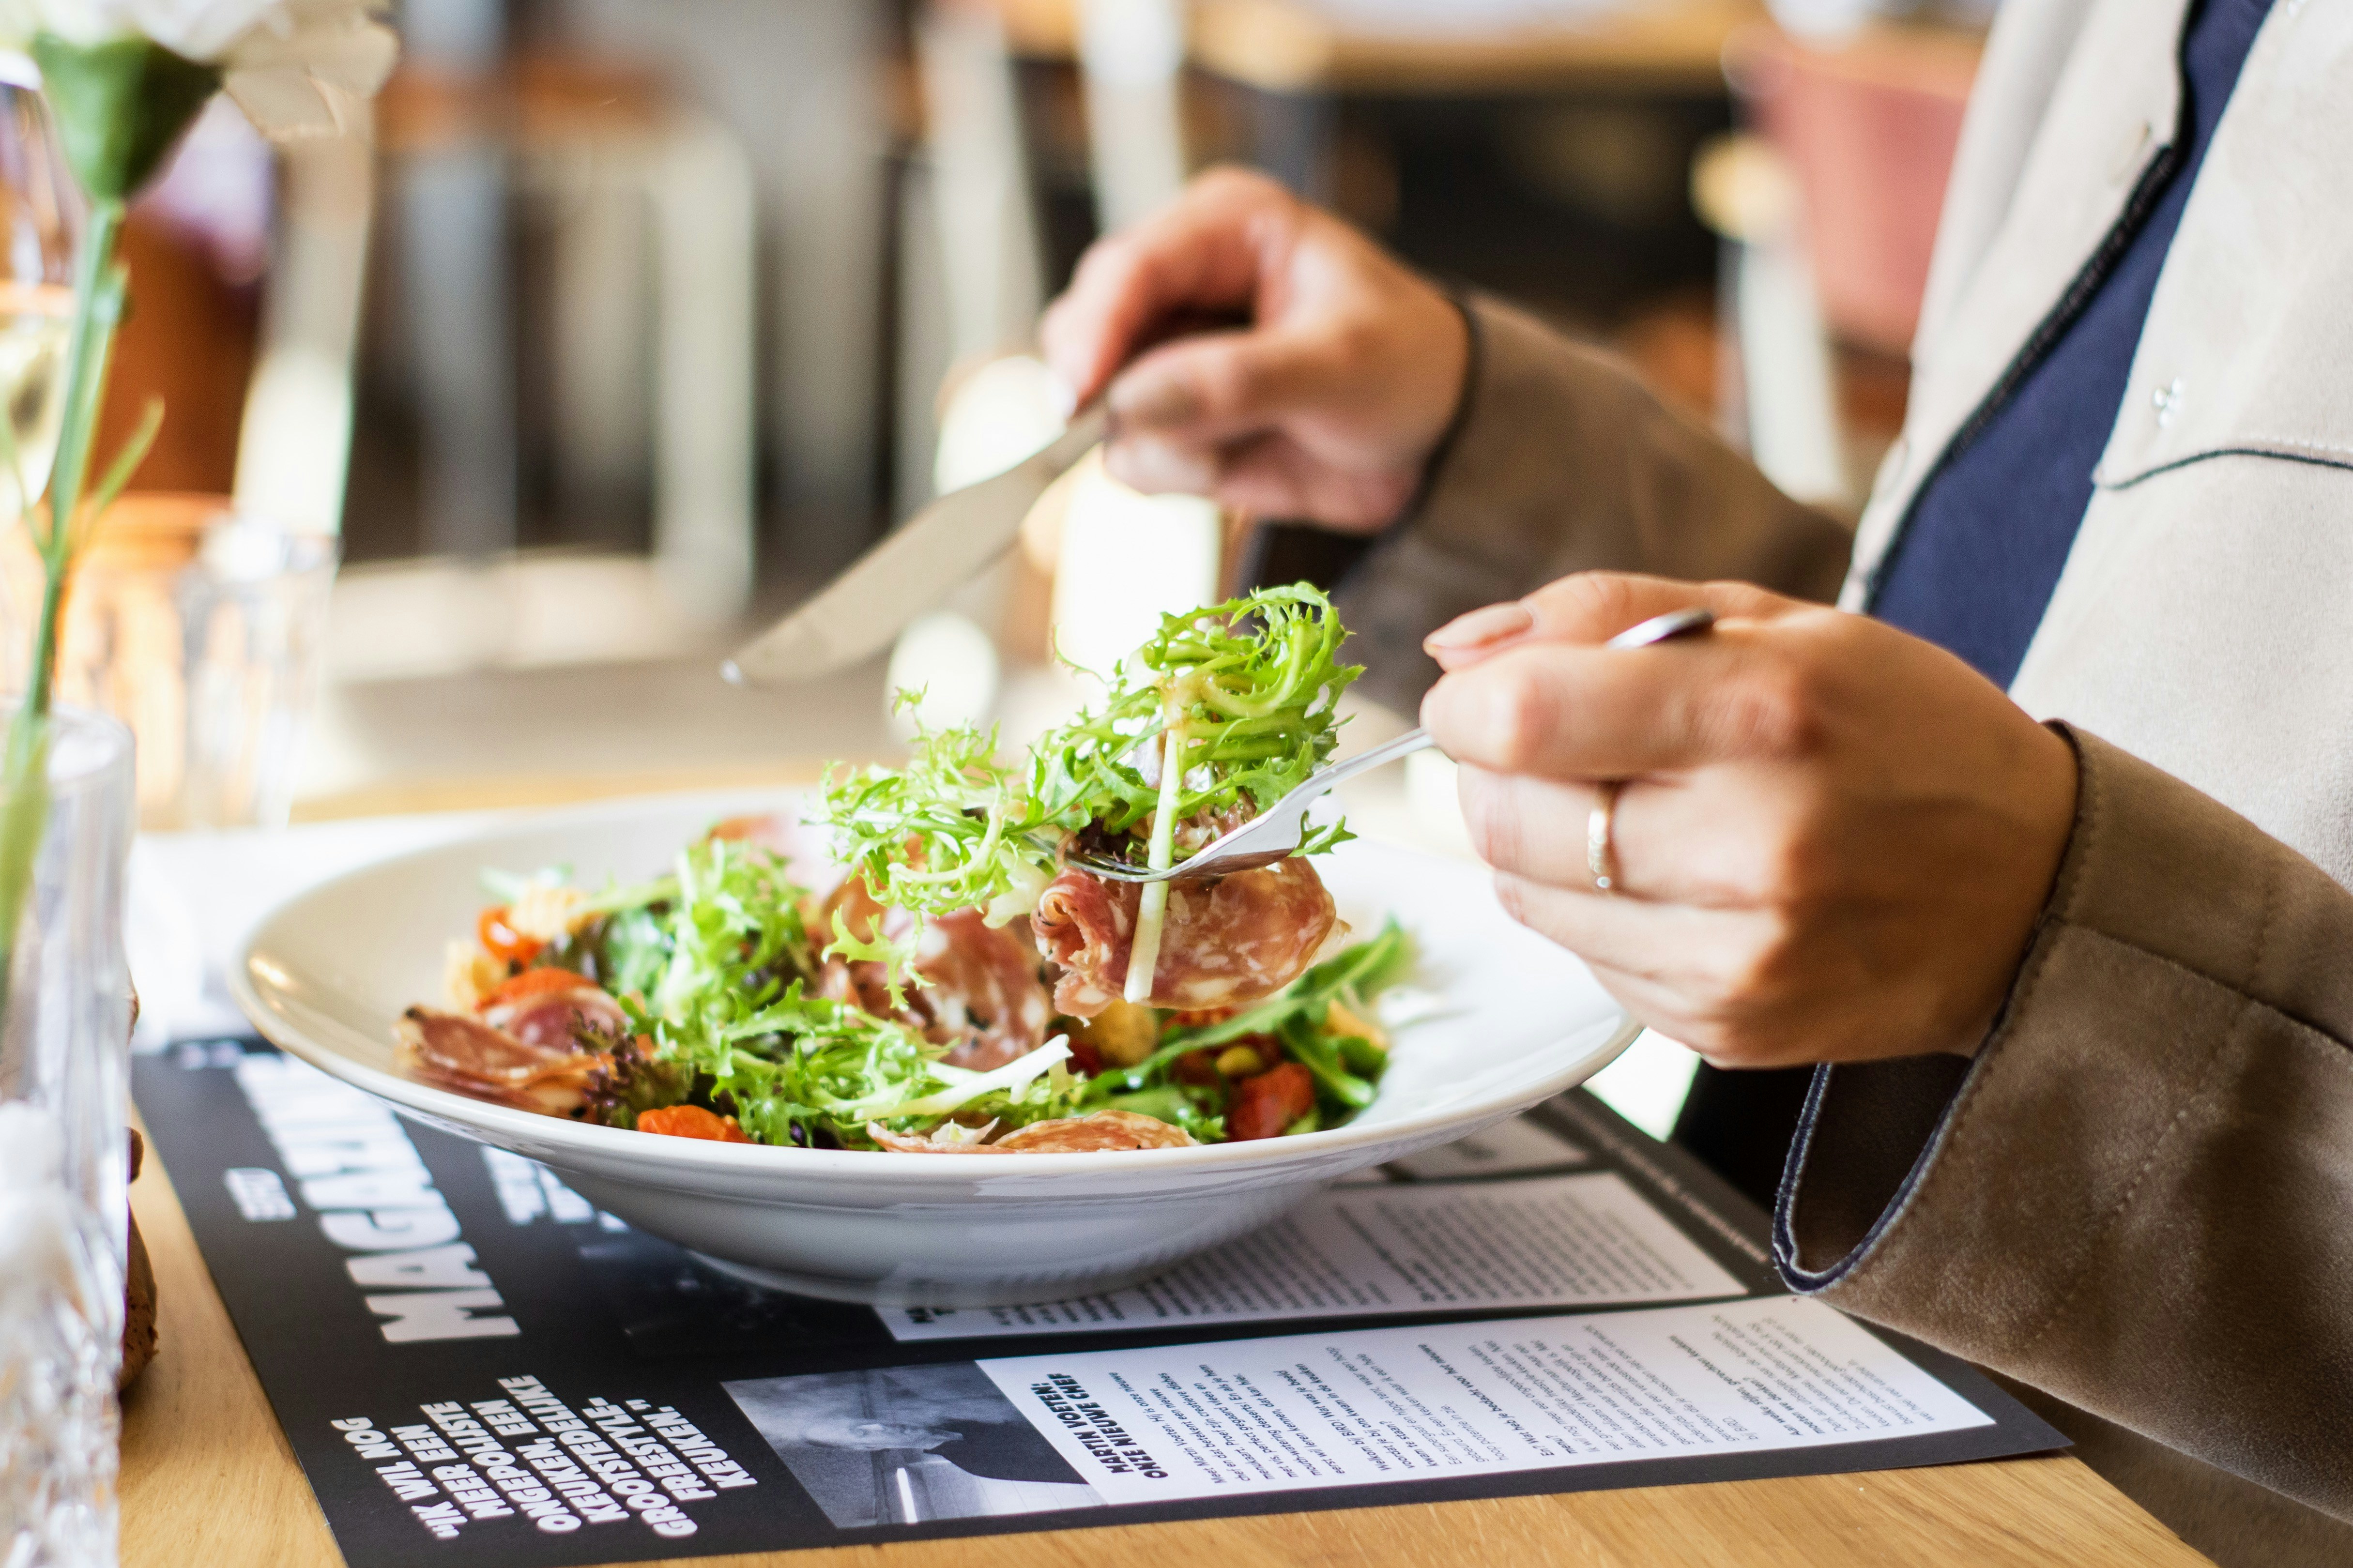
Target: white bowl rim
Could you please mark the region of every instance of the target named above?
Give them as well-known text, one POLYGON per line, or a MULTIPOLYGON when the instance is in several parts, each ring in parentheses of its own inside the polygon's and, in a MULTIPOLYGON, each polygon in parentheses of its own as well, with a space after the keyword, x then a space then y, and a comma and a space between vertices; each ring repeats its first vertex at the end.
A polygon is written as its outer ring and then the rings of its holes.
POLYGON ((251 1023, 271 1044, 331 1076, 436 1121, 530 1142, 574 1143, 580 1152, 634 1156, 649 1184, 698 1171, 822 1180, 855 1177, 864 1184, 904 1187, 967 1184, 984 1177, 1078 1175, 1102 1172, 1235 1172, 1286 1163, 1294 1158, 1411 1141, 1429 1143, 1431 1134, 1493 1122, 1502 1108, 1536 1105, 1584 1081, 1621 1053, 1644 1027, 1620 1006, 1603 1042, 1540 1079, 1492 1100, 1434 1115, 1340 1127, 1282 1138, 1156 1149, 1068 1153, 926 1153, 887 1159, 871 1151, 812 1149, 661 1136, 499 1105, 374 1068, 311 1037, 279 1014, 253 982, 255 942, 290 906, 400 864, 491 841, 521 826, 554 826, 666 799, 652 796, 564 809, 507 812, 470 832, 391 855, 303 886, 269 905, 237 939, 227 977, 233 997, 251 1023))

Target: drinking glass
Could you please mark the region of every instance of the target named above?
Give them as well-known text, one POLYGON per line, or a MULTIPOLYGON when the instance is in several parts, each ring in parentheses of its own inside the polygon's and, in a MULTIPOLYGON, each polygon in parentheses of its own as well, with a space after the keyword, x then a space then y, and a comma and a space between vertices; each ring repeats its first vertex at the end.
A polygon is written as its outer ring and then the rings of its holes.
MULTIPOLYGON (((119 1426, 116 1384, 123 1327, 127 1205, 126 1073, 131 1001, 122 940, 124 877, 132 829, 132 741, 111 718, 60 708, 51 716, 47 822, 11 953, 0 1017, 0 1561, 15 1568, 98 1568, 116 1563, 119 1426)), ((0 730, 13 715, 13 704, 0 708, 0 730)))
MULTIPOLYGON (((330 536, 292 531, 237 510, 225 496, 160 492, 127 494, 104 514, 83 556, 63 613, 55 689, 58 700, 112 713, 136 737, 139 826, 149 830, 283 826, 289 816, 302 740, 321 673, 328 601, 337 560, 336 542, 330 536)), ((38 603, 41 572, 29 546, 19 539, 0 546, 8 650, 21 662, 38 603)))
MULTIPOLYGON (((130 1004, 122 942, 123 882, 133 815, 132 742, 122 727, 104 716, 58 710, 50 723, 46 825, 0 985, 0 1561, 14 1568, 93 1568, 116 1562, 119 1418, 115 1390, 122 1330, 128 1211, 124 1083, 130 1004)), ((64 170, 45 103, 0 60, 0 530, 21 543, 25 509, 45 490, 58 443, 71 300, 71 258, 82 215, 79 195, 64 170)), ((28 622, 12 652, 19 689, 29 646, 28 622)), ((0 705, 0 733, 14 716, 11 703, 0 705)))

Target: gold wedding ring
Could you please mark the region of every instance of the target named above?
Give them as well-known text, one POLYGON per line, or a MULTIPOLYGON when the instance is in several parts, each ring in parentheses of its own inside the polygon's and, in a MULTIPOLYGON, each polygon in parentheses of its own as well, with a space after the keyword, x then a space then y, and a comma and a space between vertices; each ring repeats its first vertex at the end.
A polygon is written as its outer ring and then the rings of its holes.
POLYGON ((1623 781, 1608 781, 1599 785, 1599 798, 1588 816, 1587 837, 1587 864, 1597 890, 1607 894, 1617 890, 1619 871, 1613 840, 1614 815, 1623 781))

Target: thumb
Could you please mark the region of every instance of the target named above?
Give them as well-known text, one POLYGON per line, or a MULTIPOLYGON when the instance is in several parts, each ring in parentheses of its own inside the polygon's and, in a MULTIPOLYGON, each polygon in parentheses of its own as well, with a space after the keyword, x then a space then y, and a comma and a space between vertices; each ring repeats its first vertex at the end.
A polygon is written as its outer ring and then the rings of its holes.
POLYGON ((1106 400, 1118 432, 1153 436, 1195 447, 1221 445, 1262 431, 1301 408, 1336 396, 1343 378, 1340 355, 1334 345, 1295 331, 1256 329, 1199 335, 1166 345, 1141 358, 1112 384, 1106 400))
POLYGON ((1448 673, 1468 668, 1511 647, 1532 642, 1560 642, 1598 645, 1654 616, 1694 606, 1709 608, 1720 618, 1771 619, 1800 606, 1799 603, 1746 584, 1733 582, 1694 583, 1627 573, 1593 571, 1566 576, 1518 600, 1488 606, 1461 615, 1428 636, 1424 649, 1448 673))

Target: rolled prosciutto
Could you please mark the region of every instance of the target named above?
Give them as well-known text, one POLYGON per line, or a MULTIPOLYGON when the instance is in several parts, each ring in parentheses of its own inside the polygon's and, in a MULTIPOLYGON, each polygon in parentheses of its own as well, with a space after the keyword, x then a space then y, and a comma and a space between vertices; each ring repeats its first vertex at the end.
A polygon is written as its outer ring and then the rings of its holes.
MULTIPOLYGON (((878 1016, 904 1021, 934 1044, 951 1046, 946 1064, 986 1072, 1043 1045, 1051 1013, 1036 956, 1018 932, 1010 928, 990 928, 977 910, 965 909, 927 921, 913 967, 925 984, 904 986, 904 1006, 892 1007, 881 963, 828 958, 818 978, 818 992, 878 1016)), ((821 907, 817 934, 820 942, 829 940, 837 911, 854 938, 871 941, 877 928, 888 938, 901 937, 913 924, 905 910, 880 906, 859 876, 845 879, 821 907)))
POLYGON ((550 968, 526 972, 492 991, 475 1009, 481 1021, 527 1045, 559 1051, 601 1048, 617 1039, 625 1028, 625 1018, 618 1002, 584 976, 565 970, 550 968))
MULTIPOLYGON (((1294 856, 1267 867, 1206 881, 1172 881, 1150 1001, 1155 1006, 1197 1010, 1251 1002, 1277 992, 1303 972, 1338 924, 1333 899, 1306 858, 1294 856)), ((1031 921, 1038 945, 1064 970, 1054 993, 1055 1007, 1072 1017, 1092 1018, 1123 995, 1142 891, 1139 884, 1110 881, 1067 868, 1043 892, 1031 921)))
POLYGON ((577 1115, 586 1105, 590 1092, 602 1082, 610 1060, 604 1053, 582 1049, 571 1037, 526 1039, 476 1016, 421 1007, 410 1007, 396 1026, 398 1060, 412 1076, 434 1085, 520 1109, 561 1116, 577 1115))

